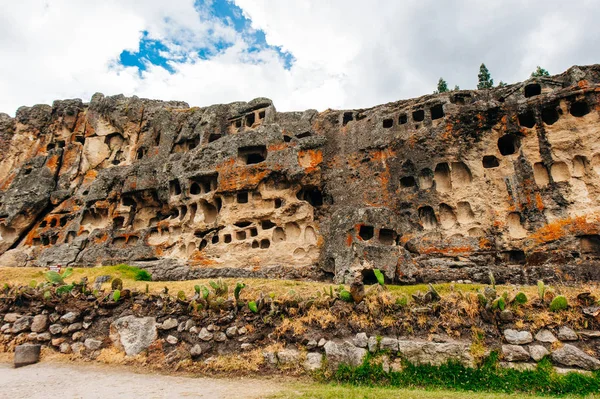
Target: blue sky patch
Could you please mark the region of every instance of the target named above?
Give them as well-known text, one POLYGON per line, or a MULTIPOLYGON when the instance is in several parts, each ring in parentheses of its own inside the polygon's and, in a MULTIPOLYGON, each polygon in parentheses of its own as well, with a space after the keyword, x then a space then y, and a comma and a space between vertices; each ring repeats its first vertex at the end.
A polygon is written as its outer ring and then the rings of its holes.
MULTIPOLYGON (((248 46, 247 53, 255 53, 267 49, 274 51, 278 54, 285 68, 290 69, 295 60, 292 54, 284 51, 278 46, 268 45, 263 30, 256 30, 251 27, 251 21, 245 17, 241 9, 229 0, 198 0, 195 5, 199 14, 197 18, 217 18, 224 25, 232 28, 241 35, 248 46), (199 15, 207 13, 210 15, 199 15)), ((170 49, 165 43, 150 38, 148 32, 143 32, 138 51, 132 51, 124 50, 120 55, 119 60, 122 65, 127 66, 137 67, 140 73, 147 69, 149 65, 161 66, 171 73, 176 72, 171 63, 177 62, 175 57, 169 59, 170 49)), ((194 49, 199 58, 207 60, 230 47, 234 44, 223 40, 209 40, 210 46, 194 49)))

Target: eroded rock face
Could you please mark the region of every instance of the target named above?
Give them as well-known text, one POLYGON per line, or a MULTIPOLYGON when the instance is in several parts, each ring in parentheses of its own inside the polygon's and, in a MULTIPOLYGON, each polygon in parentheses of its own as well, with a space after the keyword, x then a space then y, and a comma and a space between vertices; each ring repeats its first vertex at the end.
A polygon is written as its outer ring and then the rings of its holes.
POLYGON ((459 280, 486 281, 490 268, 498 282, 526 282, 568 275, 571 279, 600 280, 600 241, 598 215, 600 159, 600 123, 598 97, 600 66, 574 67, 559 76, 535 79, 493 90, 449 92, 359 110, 279 113, 268 98, 196 109, 181 102, 165 102, 96 94, 89 104, 74 99, 19 109, 15 118, 0 116, 0 265, 41 266, 56 264, 86 266, 126 262, 150 269, 156 278, 181 279, 205 276, 320 277, 351 283, 358 274, 367 282, 374 280, 371 268, 381 269, 389 282, 421 282, 459 280))
POLYGON ((128 356, 133 356, 137 355, 148 348, 157 337, 157 327, 155 318, 151 317, 145 317, 141 318, 133 316, 125 316, 116 320, 111 324, 110 331, 110 337, 114 345, 123 349, 128 356))

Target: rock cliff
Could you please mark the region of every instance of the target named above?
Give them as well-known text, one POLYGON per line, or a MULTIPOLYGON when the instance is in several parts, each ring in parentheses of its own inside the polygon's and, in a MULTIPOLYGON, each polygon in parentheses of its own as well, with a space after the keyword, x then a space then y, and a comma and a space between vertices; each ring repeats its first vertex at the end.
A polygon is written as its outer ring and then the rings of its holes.
POLYGON ((367 109, 336 111, 277 112, 273 103, 265 98, 195 109, 182 102, 168 102, 95 94, 89 104, 73 99, 18 109, 15 119, 0 113, 0 266, 47 266, 53 264, 88 266, 125 262, 150 269, 156 278, 182 279, 204 276, 249 276, 279 278, 321 278, 349 282, 359 276, 367 282, 374 280, 373 268, 381 269, 390 283, 461 280, 487 281, 490 270, 499 282, 531 282, 537 279, 600 280, 599 196, 600 192, 600 65, 573 67, 561 75, 533 79, 502 88, 444 93, 390 103, 367 109))

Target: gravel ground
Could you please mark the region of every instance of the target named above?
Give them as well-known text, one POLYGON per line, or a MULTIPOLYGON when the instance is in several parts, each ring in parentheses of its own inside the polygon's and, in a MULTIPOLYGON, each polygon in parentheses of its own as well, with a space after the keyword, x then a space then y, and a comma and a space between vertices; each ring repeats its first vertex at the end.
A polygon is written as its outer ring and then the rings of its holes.
POLYGON ((9 363, 0 363, 0 398, 12 399, 29 398, 66 398, 141 398, 145 399, 162 398, 221 398, 232 399, 262 398, 285 389, 284 385, 270 380, 260 379, 228 379, 182 377, 157 374, 144 374, 133 372, 122 366, 112 367, 100 365, 66 364, 42 362, 37 364, 15 369, 9 363))

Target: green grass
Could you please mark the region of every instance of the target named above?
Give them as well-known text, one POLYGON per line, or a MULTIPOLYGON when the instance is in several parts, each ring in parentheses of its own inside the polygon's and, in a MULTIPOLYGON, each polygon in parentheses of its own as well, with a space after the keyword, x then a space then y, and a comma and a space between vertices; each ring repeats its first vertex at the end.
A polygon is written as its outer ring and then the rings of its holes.
MULTIPOLYGON (((492 399, 515 398, 548 398, 548 396, 532 395, 523 394, 489 393, 441 390, 426 389, 409 389, 389 387, 375 387, 353 386, 345 384, 300 384, 294 386, 288 390, 266 397, 273 399, 336 399, 340 398, 349 399, 387 399, 391 398, 414 399, 492 399)), ((563 398, 594 399, 600 398, 600 395, 589 395, 584 397, 580 396, 562 396, 563 398)))
POLYGON ((373 358, 368 357, 360 367, 341 365, 331 378, 334 382, 368 387, 385 386, 411 389, 425 387, 429 389, 444 389, 475 392, 520 393, 561 396, 568 395, 587 395, 600 392, 600 370, 589 375, 574 372, 562 375, 555 372, 549 359, 543 359, 534 370, 517 370, 498 367, 497 354, 493 353, 480 367, 474 368, 466 367, 458 363, 450 362, 440 366, 404 364, 401 371, 393 372, 385 372, 380 364, 376 363, 373 358))

